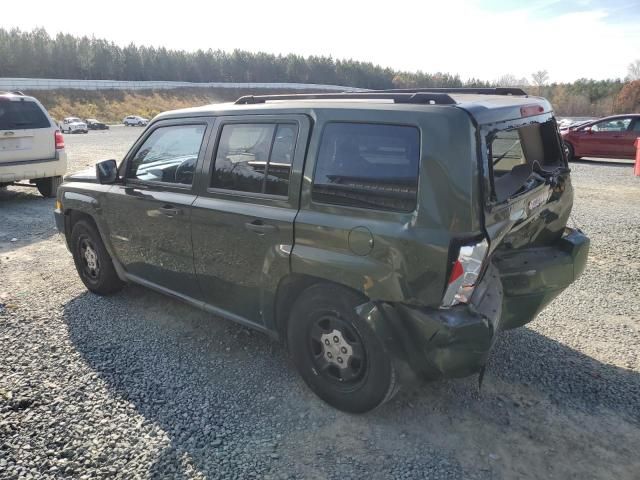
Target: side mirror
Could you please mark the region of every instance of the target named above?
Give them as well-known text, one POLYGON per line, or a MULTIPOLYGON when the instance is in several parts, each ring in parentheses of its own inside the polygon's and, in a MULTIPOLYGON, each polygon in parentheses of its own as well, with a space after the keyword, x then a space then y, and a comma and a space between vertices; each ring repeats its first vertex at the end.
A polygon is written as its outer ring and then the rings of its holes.
POLYGON ((96 164, 96 176, 100 184, 111 184, 115 183, 118 178, 118 169, 116 161, 117 160, 111 159, 102 161, 96 164))

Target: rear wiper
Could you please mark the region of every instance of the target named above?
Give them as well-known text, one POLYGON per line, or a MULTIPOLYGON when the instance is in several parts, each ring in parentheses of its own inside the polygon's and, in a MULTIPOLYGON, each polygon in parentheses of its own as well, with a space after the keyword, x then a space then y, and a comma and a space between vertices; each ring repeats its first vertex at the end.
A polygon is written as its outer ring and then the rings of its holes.
POLYGON ((520 140, 516 140, 516 142, 510 147, 501 155, 496 159, 493 160, 493 166, 494 166, 500 161, 504 158, 505 158, 508 153, 517 145, 520 143, 520 140))

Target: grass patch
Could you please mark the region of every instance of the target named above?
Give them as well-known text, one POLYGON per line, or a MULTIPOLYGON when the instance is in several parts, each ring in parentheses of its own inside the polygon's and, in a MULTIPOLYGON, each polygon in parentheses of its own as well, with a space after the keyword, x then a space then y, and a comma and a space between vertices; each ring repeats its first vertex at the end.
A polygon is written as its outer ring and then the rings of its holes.
POLYGON ((126 115, 139 115, 150 119, 159 113, 169 110, 233 101, 241 96, 250 94, 303 93, 298 90, 294 92, 288 91, 264 90, 183 88, 168 90, 140 90, 134 91, 112 90, 81 90, 69 89, 28 91, 24 93, 38 98, 47 109, 52 117, 58 121, 69 116, 76 116, 83 119, 93 118, 110 123, 120 123, 126 115))

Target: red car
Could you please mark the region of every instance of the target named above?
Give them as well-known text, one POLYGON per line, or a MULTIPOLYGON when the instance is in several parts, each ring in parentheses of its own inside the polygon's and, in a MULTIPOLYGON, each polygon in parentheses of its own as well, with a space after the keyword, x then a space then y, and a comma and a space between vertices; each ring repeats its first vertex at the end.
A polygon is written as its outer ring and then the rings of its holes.
POLYGON ((618 115, 603 118, 560 130, 566 155, 569 160, 585 157, 597 157, 635 159, 635 140, 640 137, 640 114, 631 114, 629 115, 618 115))

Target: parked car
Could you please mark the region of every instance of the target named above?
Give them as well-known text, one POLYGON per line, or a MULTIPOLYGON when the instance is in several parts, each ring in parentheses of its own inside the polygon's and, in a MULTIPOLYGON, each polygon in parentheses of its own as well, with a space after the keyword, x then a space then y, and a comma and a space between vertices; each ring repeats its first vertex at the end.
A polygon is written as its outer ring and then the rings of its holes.
POLYGON ((43 196, 48 197, 55 196, 56 190, 62 181, 62 176, 66 173, 67 157, 64 148, 64 140, 54 121, 43 106, 36 98, 19 93, 0 92, 0 187, 4 187, 23 180, 29 180, 29 185, 35 185, 43 196))
POLYGON ((629 159, 635 158, 635 149, 634 142, 640 135, 640 114, 628 114, 611 116, 573 126, 561 131, 565 154, 569 160, 578 159, 582 157, 595 157, 629 159))
POLYGON ((137 116, 128 116, 123 119, 123 124, 126 126, 144 126, 148 124, 149 120, 143 117, 137 116))
POLYGON ((89 118, 91 119, 86 119, 86 124, 88 129, 93 130, 105 130, 110 129, 108 125, 95 119, 89 118))
POLYGON ((139 283, 217 315, 257 329, 283 341, 303 379, 315 393, 331 405, 349 412, 365 412, 390 399, 400 383, 417 375, 427 378, 463 377, 482 370, 499 331, 525 325, 584 271, 590 241, 583 233, 566 227, 574 194, 550 103, 516 89, 456 89, 436 92, 406 91, 242 97, 233 105, 218 105, 168 112, 157 116, 118 166, 114 159, 97 163, 96 170, 70 175, 59 189, 55 213, 57 227, 65 236, 80 277, 90 291, 103 295, 116 292, 127 282, 139 283))
POLYGON ((88 129, 87 124, 77 117, 65 117, 59 126, 60 130, 64 133, 88 133, 88 129))

